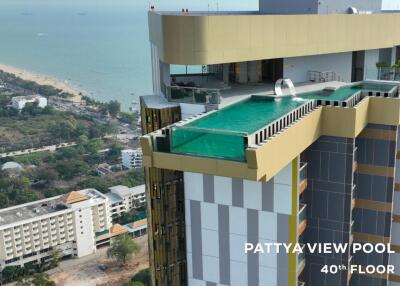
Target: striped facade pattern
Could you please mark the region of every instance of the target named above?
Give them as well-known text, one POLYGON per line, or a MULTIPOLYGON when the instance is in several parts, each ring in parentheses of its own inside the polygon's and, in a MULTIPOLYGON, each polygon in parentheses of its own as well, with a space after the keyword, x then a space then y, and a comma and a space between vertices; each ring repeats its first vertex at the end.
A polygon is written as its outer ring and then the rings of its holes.
POLYGON ((289 256, 285 253, 255 254, 251 253, 245 254, 244 246, 246 242, 257 243, 289 242, 289 220, 292 213, 292 164, 286 167, 269 182, 258 182, 186 172, 184 176, 185 188, 185 200, 187 255, 189 286, 232 285, 230 286, 289 285, 289 256))
MULTIPOLYGON (((305 241, 309 243, 350 243, 351 199, 353 187, 354 143, 354 139, 326 136, 322 136, 306 150, 304 156, 308 164, 307 176, 308 186, 305 192, 305 201, 307 205, 307 227, 305 233, 305 241)), ((348 274, 347 270, 342 270, 334 274, 329 274, 321 273, 322 267, 326 265, 348 265, 350 254, 347 252, 343 254, 317 254, 307 253, 306 258, 305 278, 306 285, 315 286, 348 286, 348 274)))
MULTIPOLYGON (((355 208, 353 211, 354 227, 353 225, 354 240, 363 243, 389 243, 391 234, 391 223, 395 168, 395 162, 397 131, 397 127, 383 125, 369 124, 358 137, 356 140, 357 152, 357 161, 358 165, 356 174, 355 208)), ((367 254, 360 252, 354 255, 353 264, 364 266, 371 265, 385 265, 389 264, 389 255, 375 253, 367 254)), ((377 275, 371 274, 367 275, 353 274, 350 285, 354 286, 369 285, 388 285, 387 275, 377 275)))
POLYGON ((400 286, 400 155, 400 135, 398 132, 397 136, 396 159, 396 166, 394 182, 393 206, 392 229, 391 237, 392 237, 391 243, 393 249, 396 253, 390 255, 389 263, 395 266, 395 274, 389 276, 388 286, 400 286))

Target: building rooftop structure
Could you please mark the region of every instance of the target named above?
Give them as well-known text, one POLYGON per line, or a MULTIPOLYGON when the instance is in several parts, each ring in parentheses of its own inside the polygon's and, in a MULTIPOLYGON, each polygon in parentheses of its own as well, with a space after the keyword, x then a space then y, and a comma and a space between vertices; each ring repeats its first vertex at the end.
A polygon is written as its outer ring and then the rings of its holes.
POLYGON ((21 170, 23 169, 22 165, 16 162, 7 162, 1 165, 1 170, 12 170, 14 169, 21 170))
POLYGON ((96 200, 105 198, 101 193, 94 189, 86 189, 84 190, 71 192, 67 194, 28 203, 6 208, 0 210, 0 227, 14 223, 23 221, 59 212, 62 212, 70 209, 73 204, 87 200, 96 200))
POLYGON ((170 102, 165 98, 159 95, 150 95, 142 97, 144 103, 148 108, 157 109, 161 109, 165 108, 176 107, 180 105, 177 103, 170 102))
POLYGON ((230 160, 245 161, 245 149, 253 144, 258 144, 277 134, 294 123, 299 117, 304 115, 320 105, 328 105, 342 107, 354 107, 366 95, 380 93, 384 97, 393 97, 397 91, 397 85, 393 83, 371 81, 344 86, 333 90, 321 90, 303 93, 293 96, 279 98, 271 96, 252 96, 223 108, 177 124, 170 129, 170 137, 171 153, 220 158, 230 160))

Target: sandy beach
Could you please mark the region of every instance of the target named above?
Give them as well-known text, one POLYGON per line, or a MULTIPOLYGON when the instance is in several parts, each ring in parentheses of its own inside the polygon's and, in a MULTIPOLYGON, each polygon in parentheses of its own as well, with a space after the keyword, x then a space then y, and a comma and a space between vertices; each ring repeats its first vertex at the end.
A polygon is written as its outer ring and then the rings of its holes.
POLYGON ((68 92, 74 95, 73 101, 80 101, 81 97, 80 95, 85 93, 74 88, 66 82, 61 80, 56 79, 43 75, 30 71, 24 69, 18 68, 12 66, 6 65, 0 63, 0 70, 5 71, 3 72, 11 73, 25 80, 33 81, 41 85, 49 85, 61 90, 65 92, 68 92))

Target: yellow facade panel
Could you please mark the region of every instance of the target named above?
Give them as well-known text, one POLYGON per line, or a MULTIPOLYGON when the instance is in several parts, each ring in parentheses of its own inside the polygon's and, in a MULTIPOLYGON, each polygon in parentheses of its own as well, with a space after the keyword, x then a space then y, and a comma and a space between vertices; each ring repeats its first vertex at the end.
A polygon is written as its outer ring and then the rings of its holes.
POLYGON ((258 177, 258 180, 262 178, 268 181, 271 178, 282 169, 321 136, 322 108, 318 108, 318 109, 306 116, 301 120, 291 126, 283 132, 277 135, 271 139, 265 144, 256 149, 258 177))
POLYGON ((190 15, 163 15, 155 13, 150 13, 149 22, 151 42, 158 46, 161 58, 164 62, 172 64, 212 64, 247 61, 264 59, 313 55, 392 47, 400 44, 400 14, 387 14, 357 15, 341 14, 319 15, 190 15))
POLYGON ((388 125, 400 125, 400 103, 399 99, 393 98, 388 98, 370 97, 369 116, 369 123, 381 124, 388 125))

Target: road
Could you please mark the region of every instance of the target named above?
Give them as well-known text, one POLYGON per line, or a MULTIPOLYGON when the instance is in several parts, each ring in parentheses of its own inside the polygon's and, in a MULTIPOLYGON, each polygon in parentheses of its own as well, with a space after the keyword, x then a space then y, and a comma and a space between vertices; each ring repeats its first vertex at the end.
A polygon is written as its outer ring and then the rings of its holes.
POLYGON ((15 151, 0 153, 0 158, 14 157, 15 156, 25 155, 38 152, 49 151, 54 151, 58 149, 68 147, 75 146, 77 145, 76 142, 72 142, 68 143, 63 143, 47 146, 42 147, 38 148, 33 148, 15 151))

